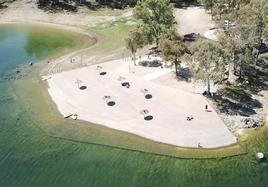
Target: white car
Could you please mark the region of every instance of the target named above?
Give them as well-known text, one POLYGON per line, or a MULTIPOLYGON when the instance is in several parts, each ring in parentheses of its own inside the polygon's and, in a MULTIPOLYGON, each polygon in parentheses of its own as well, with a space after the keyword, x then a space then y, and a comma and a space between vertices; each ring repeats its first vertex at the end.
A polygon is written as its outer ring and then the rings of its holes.
POLYGON ((232 26, 232 27, 236 25, 228 20, 224 20, 224 27, 228 27, 232 26))

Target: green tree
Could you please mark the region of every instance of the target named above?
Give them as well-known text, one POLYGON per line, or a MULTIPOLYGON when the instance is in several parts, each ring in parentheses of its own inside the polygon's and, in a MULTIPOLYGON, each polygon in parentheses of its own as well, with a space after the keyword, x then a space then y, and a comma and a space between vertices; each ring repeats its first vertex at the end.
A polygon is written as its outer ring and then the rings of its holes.
POLYGON ((203 4, 206 10, 211 10, 212 12, 215 2, 215 0, 201 0, 201 1, 203 4))
POLYGON ((211 10, 212 16, 216 16, 219 15, 221 19, 222 14, 224 14, 224 12, 226 9, 224 2, 225 1, 221 1, 215 0, 214 1, 213 9, 211 10))
POLYGON ((136 54, 137 50, 143 47, 146 40, 146 39, 143 34, 143 32, 141 28, 137 28, 133 30, 132 30, 129 35, 126 39, 126 47, 131 53, 133 57, 133 60, 135 66, 136 64, 136 54))
POLYGON ((237 44, 234 39, 235 38, 232 38, 230 34, 224 33, 220 35, 218 41, 219 41, 219 45, 221 49, 221 57, 223 58, 223 62, 224 62, 228 69, 228 80, 230 83, 234 83, 236 79, 234 75, 235 75, 235 57, 237 53, 237 48, 238 48, 237 44))
POLYGON ((161 36, 160 43, 160 49, 165 60, 170 61, 175 65, 176 77, 178 74, 178 66, 179 66, 181 62, 180 58, 186 53, 191 53, 183 42, 183 38, 173 29, 171 29, 169 30, 161 36))
POLYGON ((252 0, 250 4, 246 6, 243 12, 247 17, 247 19, 245 19, 245 24, 251 32, 252 47, 255 49, 255 64, 257 64, 259 58, 260 50, 261 45, 265 39, 266 38, 267 40, 268 32, 268 14, 267 16, 268 2, 265 0, 252 0))
POLYGON ((145 33, 148 40, 149 44, 151 44, 155 42, 157 47, 158 47, 161 34, 165 32, 167 30, 173 27, 176 23, 175 19, 173 15, 173 6, 170 2, 170 0, 139 0, 137 4, 134 9, 134 17, 140 21, 140 22, 139 26, 143 28, 148 32, 145 33))
POLYGON ((239 79, 246 75, 245 70, 250 66, 255 65, 256 67, 258 61, 260 52, 260 48, 264 40, 267 40, 268 22, 268 17, 265 11, 268 7, 268 2, 263 0, 251 0, 250 4, 246 4, 240 7, 240 8, 236 15, 235 22, 235 27, 229 28, 226 32, 235 47, 233 51, 235 53, 234 56, 235 62, 234 60, 236 70, 234 71, 239 75, 239 79), (243 53, 242 55, 239 53, 243 53), (237 70, 240 72, 235 71, 237 70))
POLYGON ((239 50, 236 57, 235 61, 239 68, 237 74, 238 72, 239 79, 242 79, 247 78, 253 74, 253 72, 247 72, 247 71, 252 64, 253 64, 254 60, 254 56, 252 54, 252 48, 250 46, 246 45, 247 46, 242 46, 239 50), (251 74, 248 74, 249 73, 251 74))
MULTIPOLYGON (((254 63, 254 58, 258 58, 256 55, 256 50, 259 49, 258 44, 258 38, 255 31, 256 31, 257 26, 253 23, 256 21, 252 20, 250 22, 250 17, 252 13, 250 13, 249 6, 248 5, 244 6, 241 6, 239 12, 238 10, 237 15, 235 23, 235 27, 231 27, 226 30, 225 35, 225 39, 229 40, 229 44, 231 44, 232 48, 228 48, 230 49, 229 51, 231 55, 232 53, 232 61, 234 65, 234 73, 239 76, 239 79, 243 78, 246 74, 245 75, 245 70, 254 63)), ((222 43, 222 48, 227 48, 223 41, 222 43)), ((222 39, 221 37, 220 42, 222 39)))
POLYGON ((225 70, 226 70, 225 65, 221 56, 221 53, 219 44, 215 42, 207 40, 199 40, 194 46, 192 50, 193 54, 194 54, 195 62, 192 63, 191 68, 195 79, 204 80, 202 81, 207 82, 207 92, 210 93, 211 91, 210 86, 211 88, 211 81, 217 82, 222 80, 223 79, 225 70))
POLYGON ((0 0, 0 8, 4 7, 5 2, 6 3, 10 3, 16 0, 0 0))
POLYGON ((221 20, 222 15, 226 15, 228 17, 232 16, 230 17, 236 18, 237 11, 241 8, 240 7, 250 3, 250 0, 201 0, 206 10, 210 10, 213 17, 214 16, 219 15, 221 20), (230 14, 232 15, 229 15, 230 14))

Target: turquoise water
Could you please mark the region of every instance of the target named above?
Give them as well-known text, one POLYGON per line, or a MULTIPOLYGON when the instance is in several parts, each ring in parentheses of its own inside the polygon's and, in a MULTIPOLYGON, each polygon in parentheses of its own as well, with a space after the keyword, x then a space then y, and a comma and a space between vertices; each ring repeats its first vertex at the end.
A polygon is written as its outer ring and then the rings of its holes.
MULTIPOLYGON (((39 128, 20 104, 14 94, 13 80, 8 80, 2 79, 0 82, 0 186, 6 187, 9 186, 50 186, 101 186, 128 187, 133 186, 144 187, 149 186, 170 187, 191 186, 206 187, 222 186, 231 187, 251 187, 255 186, 262 187, 268 186, 268 165, 265 163, 259 164, 255 161, 254 156, 255 152, 260 150, 268 156, 268 142, 267 133, 262 136, 255 139, 252 147, 249 147, 249 153, 245 155, 223 159, 209 159, 205 160, 191 159, 180 159, 112 148, 104 146, 100 146, 69 141, 50 137, 39 128)), ((36 39, 32 40, 37 42, 30 42, 33 47, 28 48, 38 50, 31 52, 27 51, 27 47, 30 32, 10 29, 8 32, 0 28, 0 51, 1 55, 0 64, 0 72, 5 73, 8 71, 14 72, 14 68, 28 66, 29 59, 36 62, 44 57, 38 54, 47 54, 55 47, 60 46, 59 41, 54 41, 58 44, 47 43, 43 43, 36 39), (41 50, 45 46, 50 46, 41 50)), ((56 33, 54 38, 60 38, 56 33)), ((39 33, 39 37, 42 37, 42 33, 39 33)))
POLYGON ((6 74, 24 67, 28 67, 30 63, 34 64, 39 61, 48 58, 72 48, 78 47, 79 45, 83 46, 88 41, 83 37, 73 33, 63 31, 58 29, 54 29, 42 27, 38 27, 22 25, 2 25, 0 28, 0 77, 6 76, 6 74))
POLYGON ((27 40, 27 33, 23 32, 19 32, 18 30, 5 28, 1 30, 0 35, 0 62, 1 60, 0 67, 0 72, 2 73, 16 68, 17 67, 30 62, 36 62, 37 60, 36 55, 28 55, 26 50, 27 40))

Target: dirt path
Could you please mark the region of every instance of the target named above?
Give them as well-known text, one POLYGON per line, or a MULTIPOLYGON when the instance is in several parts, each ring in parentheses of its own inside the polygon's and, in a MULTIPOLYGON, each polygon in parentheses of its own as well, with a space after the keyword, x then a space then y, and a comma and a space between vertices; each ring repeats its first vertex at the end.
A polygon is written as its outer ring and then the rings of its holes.
POLYGON ((0 10, 0 22, 44 22, 57 24, 64 25, 84 27, 88 27, 93 26, 97 24, 115 20, 124 17, 129 17, 133 14, 131 9, 122 11, 118 13, 118 10, 116 13, 111 11, 111 15, 105 15, 93 13, 91 14, 83 9, 79 9, 78 13, 70 13, 66 12, 58 13, 51 14, 42 10, 37 7, 36 1, 32 0, 19 0, 9 5, 7 9, 0 10))
POLYGON ((181 9, 175 9, 175 17, 178 23, 178 27, 177 27, 180 34, 199 33, 202 35, 204 35, 206 31, 207 31, 211 28, 215 26, 214 25, 211 19, 211 15, 206 12, 202 7, 187 7, 189 8, 181 9))

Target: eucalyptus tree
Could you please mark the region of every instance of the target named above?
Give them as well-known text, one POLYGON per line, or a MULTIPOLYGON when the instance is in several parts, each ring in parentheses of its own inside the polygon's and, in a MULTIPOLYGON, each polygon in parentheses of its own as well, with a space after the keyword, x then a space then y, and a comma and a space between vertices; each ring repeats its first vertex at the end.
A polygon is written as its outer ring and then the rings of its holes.
POLYGON ((143 47, 146 43, 146 39, 143 33, 144 33, 143 29, 141 28, 137 28, 131 31, 130 32, 128 36, 125 40, 126 40, 126 47, 131 53, 133 57, 132 56, 133 60, 135 66, 136 64, 136 56, 137 50, 143 47))
POLYGON ((237 14, 234 27, 229 27, 225 32, 224 37, 220 37, 220 42, 227 55, 231 55, 229 63, 234 65, 234 73, 239 75, 239 78, 242 78, 243 75, 245 75, 245 70, 250 66, 254 64, 254 57, 257 61, 258 55, 256 52, 259 48, 259 42, 263 42, 259 39, 263 32, 261 28, 265 25, 259 23, 252 14, 253 14, 253 10, 249 10, 251 9, 249 5, 241 6, 237 14))
POLYGON ((226 71, 225 65, 221 56, 222 52, 218 43, 208 40, 200 40, 193 46, 192 51, 193 52, 195 61, 191 64, 191 69, 193 73, 195 79, 203 80, 203 81, 207 83, 207 92, 211 94, 211 81, 217 82, 223 80, 225 69, 226 71))
POLYGON ((212 16, 219 16, 219 20, 220 19, 223 17, 221 16, 227 14, 228 10, 229 12, 229 7, 225 0, 214 0, 214 5, 212 11, 211 9, 212 16))
POLYGON ((262 44, 265 39, 267 40, 268 34, 268 17, 267 13, 268 7, 268 2, 265 0, 252 0, 250 4, 245 7, 245 9, 243 13, 247 16, 246 23, 251 32, 251 36, 253 44, 253 46, 256 52, 255 55, 255 63, 257 63, 259 56, 260 52, 260 48, 262 44))
POLYGON ((228 68, 228 73, 229 77, 228 78, 229 82, 234 83, 235 79, 233 75, 237 75, 240 80, 245 74, 245 71, 249 66, 253 64, 254 60, 254 57, 252 48, 247 37, 248 35, 242 30, 236 29, 232 30, 232 31, 222 35, 219 39, 219 43, 221 51, 221 58, 222 56, 224 62, 228 68))
POLYGON ((221 51, 221 56, 226 67, 227 67, 228 71, 228 79, 229 83, 234 83, 236 79, 234 75, 235 75, 236 69, 236 61, 235 61, 237 54, 237 50, 239 47, 235 40, 231 35, 231 34, 224 33, 220 35, 218 40, 221 51))
POLYGON ((236 59, 236 63, 239 67, 238 72, 237 71, 239 79, 242 79, 249 78, 249 76, 252 76, 253 72, 249 72, 247 71, 252 64, 253 66, 254 60, 254 56, 252 54, 252 48, 250 46, 246 45, 246 46, 241 47, 238 52, 235 61, 236 59), (251 74, 248 74, 249 73, 251 74))
POLYGON ((219 15, 219 16, 221 20, 222 15, 227 14, 228 11, 230 7, 227 3, 227 2, 231 0, 201 0, 201 1, 203 4, 206 10, 210 10, 211 12, 211 14, 212 18, 219 15))
POLYGON ((5 3, 9 3, 14 1, 16 0, 0 0, 0 9, 2 4, 3 5, 5 3))
POLYGON ((248 66, 252 65, 256 65, 258 61, 260 52, 260 48, 263 42, 263 40, 267 40, 268 30, 268 17, 265 11, 268 7, 268 3, 264 0, 252 0, 250 3, 240 7, 240 8, 236 15, 235 20, 235 27, 229 28, 226 31, 226 33, 235 44, 236 50, 245 53, 244 57, 247 56, 243 63, 239 60, 236 60, 236 63, 239 67, 239 74, 241 79, 243 70, 248 66))
POLYGON ((183 42, 183 38, 178 34, 176 30, 172 29, 171 29, 169 30, 161 36, 160 41, 160 49, 165 60, 170 61, 175 65, 176 77, 178 74, 178 66, 179 66, 181 62, 180 58, 186 53, 191 53, 183 42))
POLYGON ((149 44, 156 43, 157 48, 158 47, 161 34, 165 32, 167 30, 173 27, 176 23, 173 13, 173 6, 170 2, 170 0, 139 0, 136 5, 133 12, 134 13, 134 17, 139 20, 139 27, 140 27, 149 32, 143 33, 147 35, 147 37, 149 44))
POLYGON ((201 0, 206 10, 210 10, 213 17, 214 16, 219 15, 221 19, 222 14, 223 15, 226 15, 231 16, 228 14, 232 14, 232 16, 235 16, 240 8, 240 7, 245 5, 249 3, 251 1, 249 0, 201 0))
POLYGON ((213 8, 215 4, 215 0, 201 0, 201 1, 203 4, 206 10, 210 10, 212 13, 213 8))

